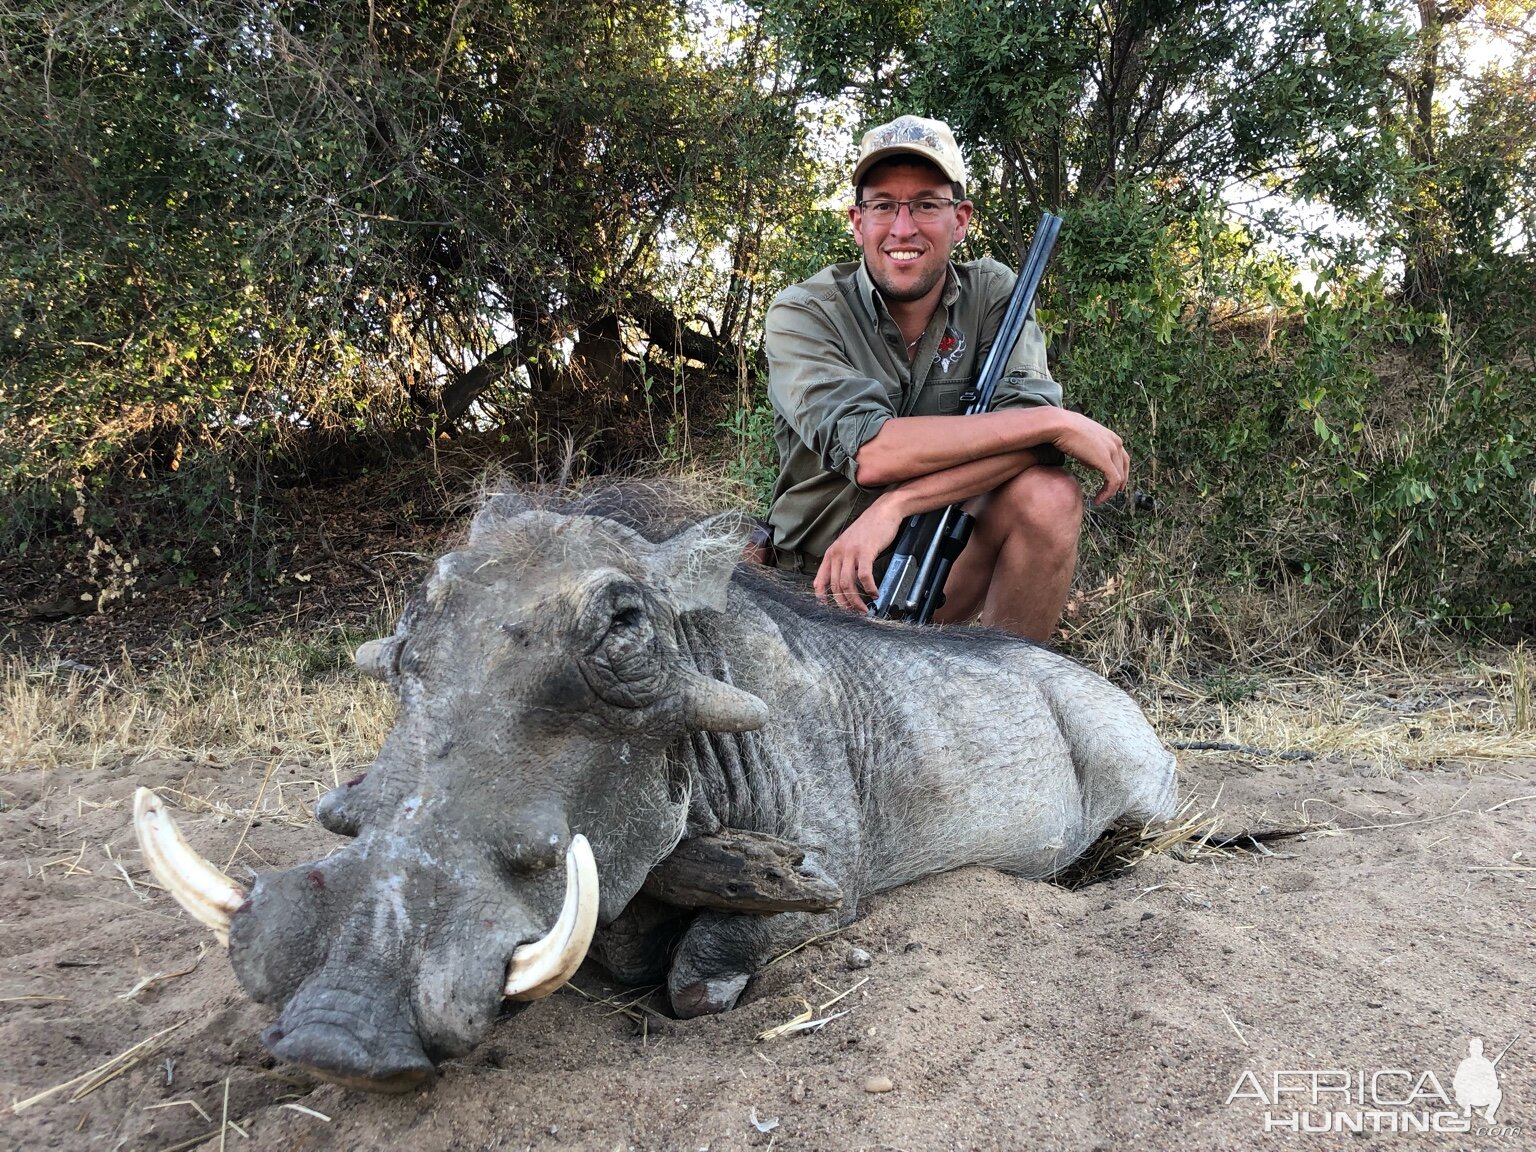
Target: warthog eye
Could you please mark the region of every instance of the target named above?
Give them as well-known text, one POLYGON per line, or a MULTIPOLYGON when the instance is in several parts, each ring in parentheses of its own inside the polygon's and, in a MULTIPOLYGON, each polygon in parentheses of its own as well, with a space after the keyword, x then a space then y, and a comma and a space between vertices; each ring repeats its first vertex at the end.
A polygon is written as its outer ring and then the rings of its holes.
POLYGON ((643 698, 649 698, 661 689, 659 677, 662 670, 656 655, 657 634, 652 614, 641 593, 633 587, 620 587, 611 591, 601 612, 593 622, 601 631, 589 653, 592 668, 602 671, 592 687, 602 696, 623 700, 627 706, 635 706, 643 698))
POLYGON ((631 603, 617 606, 613 609, 606 631, 600 643, 600 648, 608 652, 612 658, 647 649, 654 635, 649 617, 642 605, 631 603))

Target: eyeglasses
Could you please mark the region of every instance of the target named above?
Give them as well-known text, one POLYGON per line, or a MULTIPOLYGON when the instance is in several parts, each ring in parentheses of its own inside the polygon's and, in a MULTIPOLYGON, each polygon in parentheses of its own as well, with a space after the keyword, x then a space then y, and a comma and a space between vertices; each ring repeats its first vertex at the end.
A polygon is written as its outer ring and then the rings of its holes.
POLYGON ((855 206, 868 216, 871 221, 878 224, 894 222, 902 205, 907 207, 914 223, 927 223, 939 220, 946 210, 964 202, 960 199, 924 197, 910 200, 879 199, 858 201, 855 206))

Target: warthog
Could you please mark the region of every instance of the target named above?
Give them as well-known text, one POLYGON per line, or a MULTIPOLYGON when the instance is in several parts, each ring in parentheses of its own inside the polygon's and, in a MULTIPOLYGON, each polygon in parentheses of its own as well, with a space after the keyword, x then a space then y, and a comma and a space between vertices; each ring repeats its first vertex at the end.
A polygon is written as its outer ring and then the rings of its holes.
POLYGON ((435 1061, 465 1053, 484 1037, 508 998, 521 1003, 553 992, 590 953, 622 981, 665 982, 674 1011, 686 1017, 732 1008, 754 972, 784 948, 856 918, 860 897, 961 865, 984 864, 1030 878, 1056 873, 1111 825, 1168 816, 1174 802, 1174 761, 1126 694, 1062 656, 999 632, 883 624, 829 609, 770 573, 737 565, 748 521, 728 512, 668 534, 616 490, 558 510, 513 493, 492 496, 475 517, 465 546, 440 558, 389 638, 362 646, 358 666, 396 686, 399 717, 369 773, 320 800, 318 821, 353 841, 320 861, 261 876, 247 893, 190 850, 153 795, 141 789, 135 815, 147 862, 187 909, 226 938, 236 975, 247 993, 282 1010, 262 1039, 272 1053, 334 1081, 380 1090, 405 1090, 432 1077, 435 1061))

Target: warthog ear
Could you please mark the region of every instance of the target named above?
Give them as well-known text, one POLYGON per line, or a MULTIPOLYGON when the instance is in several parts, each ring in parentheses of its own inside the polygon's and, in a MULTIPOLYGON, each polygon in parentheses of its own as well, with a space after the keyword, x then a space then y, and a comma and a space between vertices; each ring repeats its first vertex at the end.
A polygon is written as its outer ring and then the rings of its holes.
POLYGON ((489 531, 506 524, 534 509, 534 504, 527 495, 516 491, 502 491, 488 494, 471 522, 469 540, 472 546, 481 541, 489 531))
POLYGON ((727 512, 703 520, 656 547, 647 562, 652 574, 665 588, 680 612, 705 608, 724 612, 726 605, 726 595, 729 582, 751 530, 751 518, 740 512, 727 512))
POLYGON ((726 683, 701 674, 692 673, 687 675, 682 687, 685 725, 692 731, 741 732, 759 729, 766 724, 769 716, 767 705, 758 696, 726 683))

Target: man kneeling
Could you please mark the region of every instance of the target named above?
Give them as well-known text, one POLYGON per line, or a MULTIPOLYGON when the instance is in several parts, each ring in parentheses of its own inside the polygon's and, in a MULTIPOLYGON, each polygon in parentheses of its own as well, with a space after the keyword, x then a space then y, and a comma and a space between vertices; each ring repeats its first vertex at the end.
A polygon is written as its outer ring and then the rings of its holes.
POLYGON ((965 163, 947 125, 907 115, 866 133, 853 177, 855 200, 848 214, 863 260, 830 267, 777 295, 768 313, 765 338, 780 468, 769 519, 779 566, 814 575, 816 592, 861 612, 905 517, 965 500, 978 521, 970 542, 953 567, 936 621, 963 621, 980 614, 981 622, 1045 643, 1056 625, 1070 590, 1082 517, 1081 488, 1061 464, 1067 455, 1103 474, 1097 504, 1125 488, 1130 460, 1118 434, 1061 406, 1061 391, 1048 372, 1043 334, 1031 315, 1006 367, 991 412, 960 416, 1007 306, 1015 275, 1001 263, 986 259, 956 264, 949 257, 967 233, 974 205, 965 198, 965 163))

